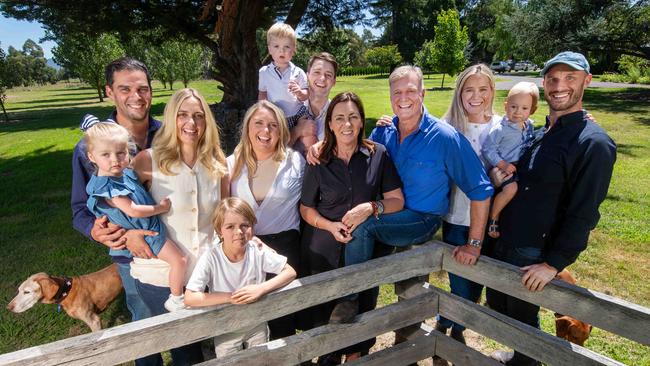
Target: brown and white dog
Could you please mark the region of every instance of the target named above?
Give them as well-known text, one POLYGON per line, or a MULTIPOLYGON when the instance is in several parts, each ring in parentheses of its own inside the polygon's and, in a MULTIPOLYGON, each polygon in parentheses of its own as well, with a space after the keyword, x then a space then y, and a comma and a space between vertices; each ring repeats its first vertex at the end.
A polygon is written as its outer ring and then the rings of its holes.
POLYGON ((123 288, 116 263, 96 272, 76 277, 62 277, 51 276, 43 272, 32 275, 19 286, 18 293, 7 306, 8 310, 18 314, 27 310, 39 302, 48 304, 59 303, 69 316, 83 321, 94 331, 101 329, 101 323, 98 314, 105 310, 108 305, 118 296, 123 288))
MULTIPOLYGON (((591 325, 571 317, 555 313, 556 322, 556 336, 578 345, 583 346, 585 341, 589 338, 592 329, 591 325)), ((514 354, 512 351, 496 350, 489 356, 492 358, 504 364, 513 358, 514 354)), ((556 275, 556 279, 575 285, 577 280, 565 269, 556 275)))
MULTIPOLYGON (((589 338, 592 329, 592 325, 573 318, 571 317, 555 313, 556 335, 557 337, 565 339, 577 345, 583 346, 585 341, 589 338)), ((557 274, 556 278, 565 282, 575 285, 576 281, 574 277, 566 269, 557 274)))

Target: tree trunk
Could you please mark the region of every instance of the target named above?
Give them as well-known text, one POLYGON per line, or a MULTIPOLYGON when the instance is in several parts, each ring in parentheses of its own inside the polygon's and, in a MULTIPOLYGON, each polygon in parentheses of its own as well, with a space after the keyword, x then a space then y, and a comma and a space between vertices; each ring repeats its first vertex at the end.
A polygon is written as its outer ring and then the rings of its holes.
POLYGON ((97 90, 100 103, 104 101, 103 97, 102 88, 100 84, 97 84, 96 87, 97 90))
POLYGON ((445 74, 441 74, 444 76, 442 76, 441 89, 445 88, 444 87, 444 84, 445 74))
POLYGON ((222 147, 227 154, 231 153, 239 140, 239 132, 242 119, 246 109, 256 101, 258 88, 258 72, 260 65, 260 61, 256 43, 256 30, 261 24, 263 16, 264 2, 255 0, 224 0, 222 4, 222 10, 215 29, 220 46, 213 48, 214 55, 213 63, 218 71, 214 78, 222 84, 223 96, 222 101, 212 108, 222 133, 222 147))
POLYGON ((2 107, 3 115, 4 113, 5 122, 8 123, 9 121, 8 115, 6 111, 2 95, 0 95, 0 106, 2 107))

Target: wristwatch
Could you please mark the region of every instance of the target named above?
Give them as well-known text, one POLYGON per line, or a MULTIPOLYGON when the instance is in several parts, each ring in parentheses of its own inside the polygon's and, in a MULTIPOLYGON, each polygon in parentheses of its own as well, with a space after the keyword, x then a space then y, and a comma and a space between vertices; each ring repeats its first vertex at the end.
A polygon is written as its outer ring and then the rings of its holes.
POLYGON ((468 239, 467 245, 480 249, 482 246, 482 241, 478 239, 468 239))
POLYGON ((384 206, 382 202, 378 200, 379 201, 370 201, 373 211, 373 215, 374 215, 377 220, 381 214, 382 215, 384 211, 384 206))

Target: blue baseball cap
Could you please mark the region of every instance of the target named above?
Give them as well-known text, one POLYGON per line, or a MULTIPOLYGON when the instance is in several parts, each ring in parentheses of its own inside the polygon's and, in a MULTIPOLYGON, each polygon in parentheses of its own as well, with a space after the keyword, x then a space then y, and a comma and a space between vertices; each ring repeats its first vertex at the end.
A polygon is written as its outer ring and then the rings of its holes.
POLYGON ((585 56, 580 53, 569 51, 565 51, 558 54, 546 62, 540 74, 542 77, 552 66, 559 64, 565 64, 575 69, 580 71, 584 71, 589 74, 590 72, 590 66, 585 56))

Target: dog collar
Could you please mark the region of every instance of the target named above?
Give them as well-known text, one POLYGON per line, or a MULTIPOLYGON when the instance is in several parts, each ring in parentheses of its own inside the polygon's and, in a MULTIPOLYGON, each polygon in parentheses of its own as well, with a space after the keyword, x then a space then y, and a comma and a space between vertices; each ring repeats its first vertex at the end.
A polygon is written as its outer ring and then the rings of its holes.
POLYGON ((62 302, 68 295, 72 286, 73 281, 72 278, 66 276, 60 277, 56 277, 50 276, 51 279, 56 282, 59 287, 58 291, 53 298, 54 302, 58 304, 62 302))

